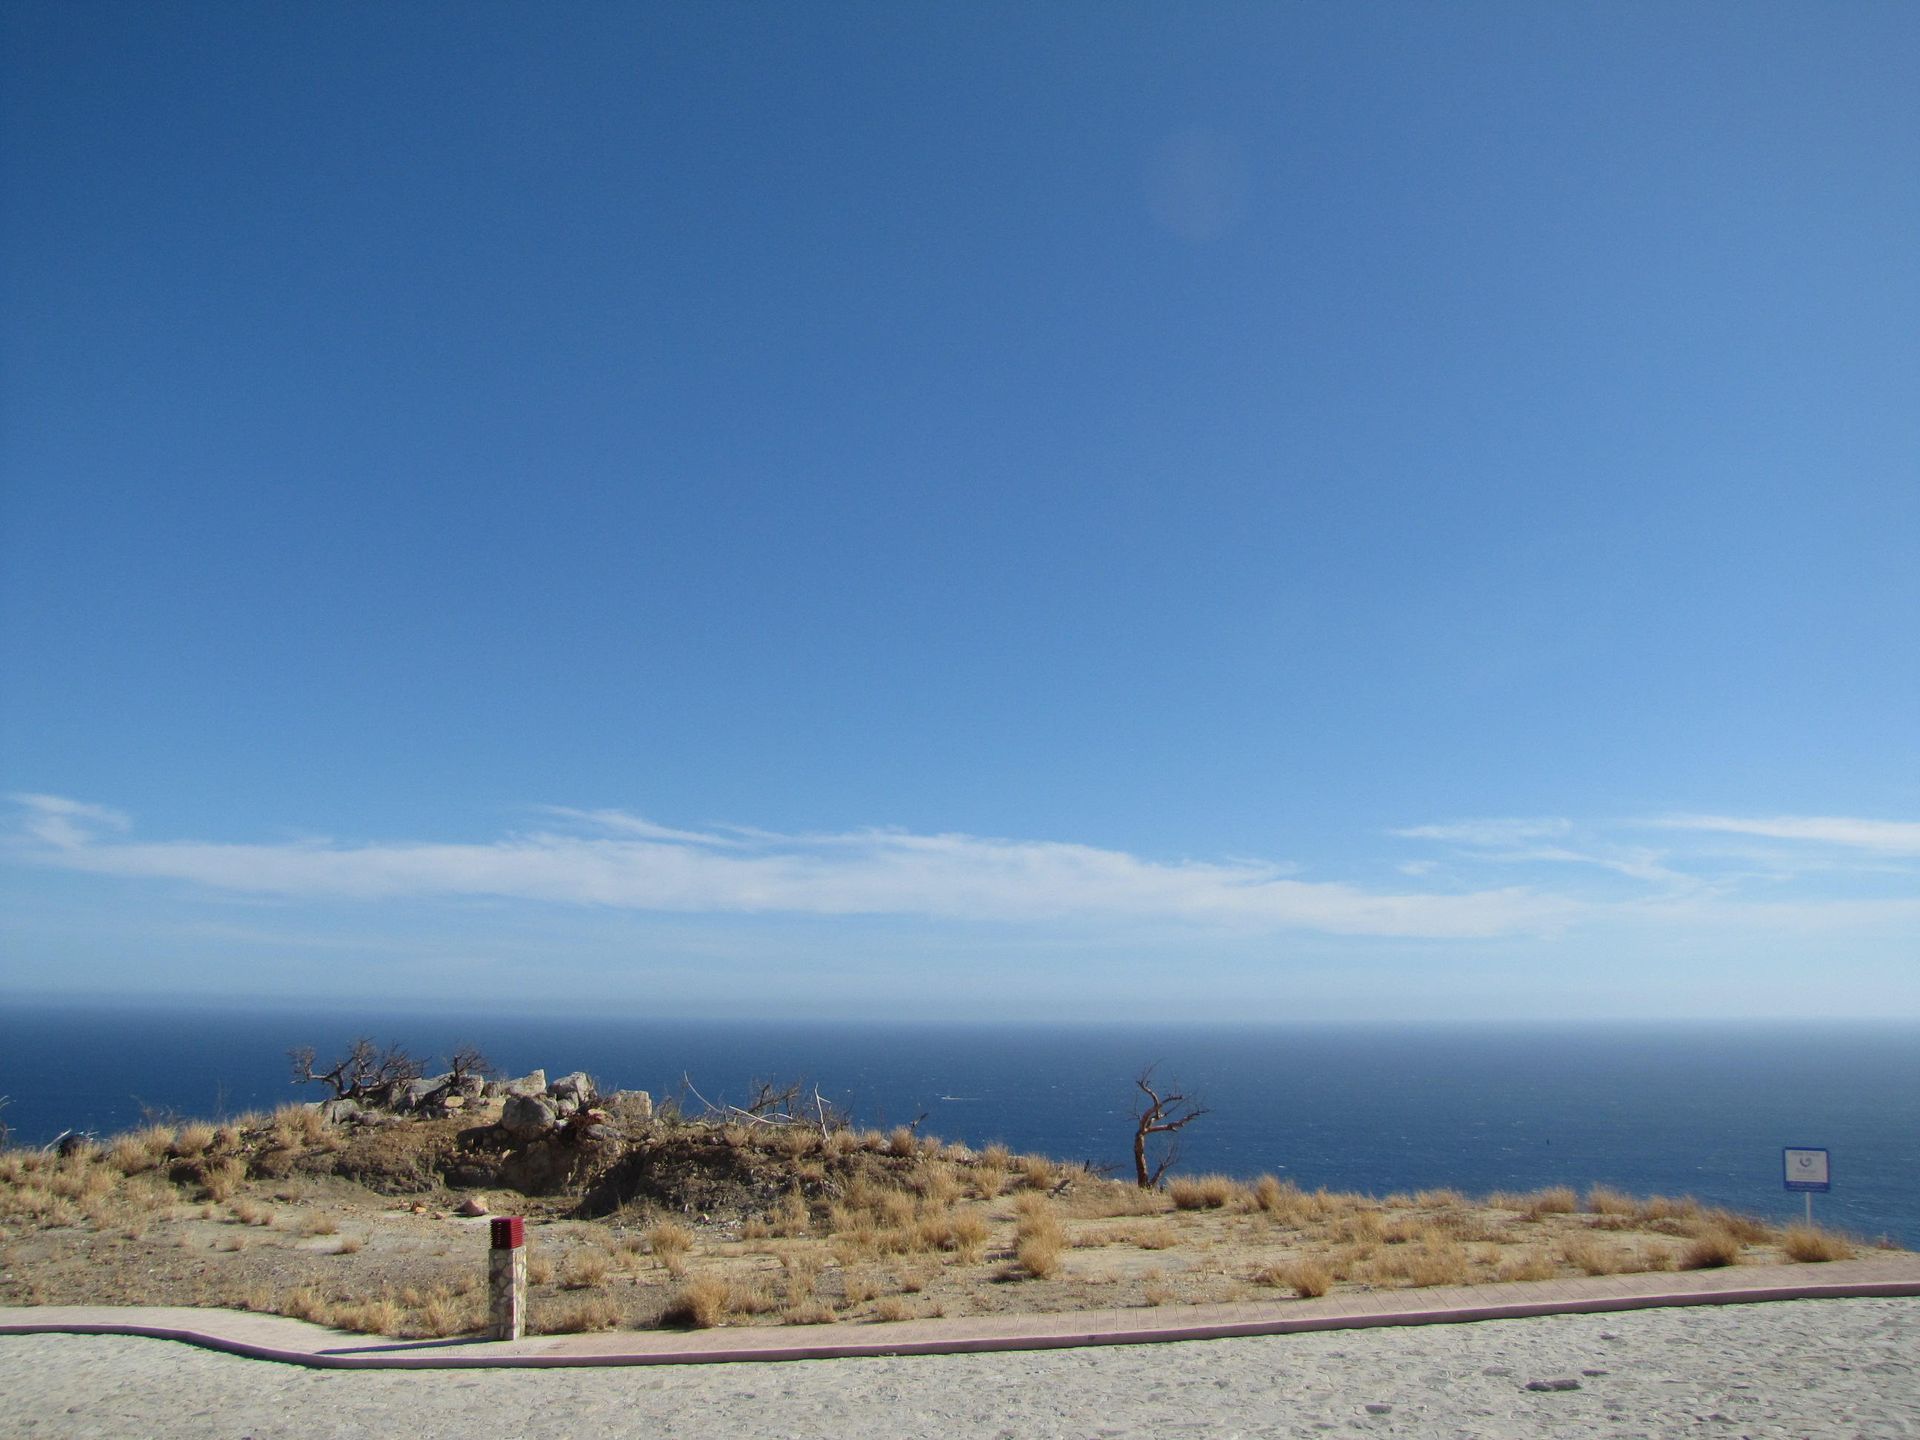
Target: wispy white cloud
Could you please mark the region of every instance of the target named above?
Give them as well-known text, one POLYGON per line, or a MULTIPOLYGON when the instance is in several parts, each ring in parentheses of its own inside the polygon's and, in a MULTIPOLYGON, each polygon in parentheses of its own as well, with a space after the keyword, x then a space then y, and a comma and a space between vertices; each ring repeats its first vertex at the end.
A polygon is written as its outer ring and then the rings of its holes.
POLYGON ((19 826, 25 837, 59 849, 69 849, 82 845, 104 832, 123 833, 131 829, 131 818, 119 811, 54 795, 30 793, 15 793, 7 797, 19 807, 19 826))
POLYGON ((588 810, 551 805, 533 807, 535 812, 564 820, 568 820, 617 833, 660 841, 722 847, 739 847, 742 840, 708 832, 691 831, 666 827, 616 809, 598 809, 588 810))
POLYGON ((481 841, 350 843, 304 838, 257 843, 138 839, 125 813, 62 796, 14 795, 18 813, 5 847, 11 859, 106 877, 176 881, 220 896, 370 902, 470 898, 697 917, 740 915, 866 916, 1046 927, 1046 933, 1087 937, 1209 932, 1246 938, 1293 935, 1458 939, 1540 936, 1613 924, 1794 930, 1910 926, 1920 920, 1920 901, 1887 876, 1910 874, 1920 825, 1814 817, 1747 821, 1708 816, 1583 823, 1560 818, 1471 820, 1406 827, 1393 833, 1435 847, 1397 863, 1397 877, 1380 885, 1304 878, 1295 865, 1256 859, 1160 860, 1086 844, 875 828, 796 835, 732 825, 679 829, 616 809, 538 807, 542 826, 481 841), (1761 868, 1709 835, 1782 850, 1782 864, 1761 868), (1651 827, 1672 838, 1662 849, 1624 842, 1651 827), (1580 880, 1582 866, 1615 876, 1602 886, 1580 880))
POLYGON ((545 813, 588 827, 588 834, 550 831, 511 835, 488 843, 244 844, 191 841, 143 842, 125 838, 125 816, 42 795, 27 802, 25 858, 99 875, 176 880, 233 892, 360 899, 479 896, 669 912, 919 916, 949 920, 1070 923, 1176 923, 1266 932, 1315 931, 1330 934, 1446 938, 1481 937, 1555 929, 1578 916, 1579 903, 1513 886, 1462 893, 1381 893, 1352 884, 1289 879, 1287 866, 1260 862, 1156 861, 1113 850, 1062 842, 878 830, 795 836, 739 829, 726 836, 672 829, 620 811, 550 810, 545 813))
POLYGON ((1828 923, 1837 926, 1899 921, 1910 913, 1911 886, 1876 897, 1891 881, 1912 876, 1920 853, 1920 823, 1832 816, 1733 817, 1698 813, 1578 822, 1558 817, 1473 819, 1399 828, 1389 833, 1399 837, 1444 845, 1450 871, 1465 875, 1482 866, 1524 876, 1526 867, 1595 867, 1650 887, 1640 894, 1595 900, 1592 915, 1611 914, 1627 920, 1659 912, 1677 920, 1681 910, 1656 910, 1662 902, 1696 899, 1688 924, 1710 917, 1729 923, 1754 923, 1766 903, 1784 907, 1773 914, 1794 914, 1793 925, 1828 923), (1651 830, 1662 838, 1657 846, 1643 843, 1651 830))
POLYGON ((1657 817, 1644 823, 1650 826, 1670 830, 1706 832, 1848 847, 1892 855, 1920 855, 1920 822, 1881 820, 1831 816, 1809 817, 1782 816, 1750 818, 1685 814, 1657 817))
POLYGON ((1558 817, 1509 818, 1472 819, 1439 824, 1428 824, 1394 829, 1388 833, 1401 838, 1429 840, 1473 847, 1503 847, 1560 837, 1570 834, 1574 828, 1571 820, 1558 817))
POLYGON ((1643 846, 1630 847, 1588 838, 1584 843, 1574 843, 1579 827, 1565 817, 1472 819, 1399 828, 1388 832, 1397 838, 1434 841, 1465 853, 1475 862, 1505 865, 1592 866, 1649 883, 1683 887, 1695 883, 1692 878, 1668 867, 1661 852, 1643 846))

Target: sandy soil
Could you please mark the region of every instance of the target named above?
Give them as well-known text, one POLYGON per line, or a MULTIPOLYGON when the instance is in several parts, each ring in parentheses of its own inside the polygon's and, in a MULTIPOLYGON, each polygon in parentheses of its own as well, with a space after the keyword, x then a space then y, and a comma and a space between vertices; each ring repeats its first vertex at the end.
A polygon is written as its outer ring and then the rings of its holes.
MULTIPOLYGON (((1147 1192, 1034 1157, 977 1155, 914 1137, 760 1137, 713 1127, 654 1128, 609 1162, 608 1174, 640 1155, 654 1193, 586 1220, 580 1185, 542 1197, 486 1191, 493 1209, 528 1215, 531 1326, 537 1332, 687 1324, 685 1296, 704 1293, 707 1323, 769 1325, 1136 1307, 1272 1298, 1319 1286, 1330 1293, 1685 1267, 1702 1243, 1725 1246, 1718 1263, 1777 1262, 1792 1238, 1766 1226, 1680 1202, 1562 1191, 1474 1200, 1447 1191, 1379 1199, 1198 1179, 1147 1192)), ((280 1312, 352 1329, 409 1337, 464 1334, 480 1327, 488 1221, 458 1213, 481 1192, 449 1187, 443 1175, 489 1131, 467 1119, 361 1129, 323 1126, 301 1111, 226 1137, 176 1128, 60 1158, 16 1151, 0 1157, 0 1303, 208 1305, 280 1312)))
POLYGON ((871 1437, 1230 1436, 1545 1436, 1920 1436, 1920 1299, 1817 1301, 1066 1351, 718 1366, 464 1373, 338 1373, 244 1360, 162 1341, 72 1336, 0 1337, 0 1437, 109 1437, 295 1439, 404 1433, 412 1437, 734 1436, 749 1440, 793 1436, 871 1437), (1528 1389, 1531 1382, 1572 1382, 1578 1388, 1528 1389))

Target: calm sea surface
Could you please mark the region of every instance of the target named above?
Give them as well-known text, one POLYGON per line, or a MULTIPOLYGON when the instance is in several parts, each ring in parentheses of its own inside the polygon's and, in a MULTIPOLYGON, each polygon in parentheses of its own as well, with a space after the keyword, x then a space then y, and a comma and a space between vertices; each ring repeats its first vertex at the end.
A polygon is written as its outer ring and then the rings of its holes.
POLYGON ((310 1012, 117 1011, 12 1003, 0 1010, 0 1090, 15 1143, 44 1143, 68 1128, 104 1134, 141 1123, 144 1109, 210 1117, 320 1095, 288 1084, 286 1050, 312 1043, 325 1058, 362 1032, 430 1057, 473 1041, 506 1071, 586 1069, 603 1084, 678 1096, 687 1080, 711 1101, 743 1101, 756 1078, 807 1079, 869 1126, 915 1122, 934 1135, 1126 1168, 1137 1073, 1151 1062, 1211 1111, 1182 1134, 1181 1171, 1289 1176, 1302 1186, 1375 1192, 1451 1186, 1470 1192, 1608 1183, 1637 1193, 1679 1193, 1773 1217, 1799 1214, 1803 1201, 1781 1187, 1781 1146, 1822 1146, 1833 1152, 1834 1190, 1815 1199, 1816 1218, 1844 1229, 1920 1246, 1920 1025, 1212 1028, 1208 1027, 886 1027, 393 1014, 372 1022, 310 1012))

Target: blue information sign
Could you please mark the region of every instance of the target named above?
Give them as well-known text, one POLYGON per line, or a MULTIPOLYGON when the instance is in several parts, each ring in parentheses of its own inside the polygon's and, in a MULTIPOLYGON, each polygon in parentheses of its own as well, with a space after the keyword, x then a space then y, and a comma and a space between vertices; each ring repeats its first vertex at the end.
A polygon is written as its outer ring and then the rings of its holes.
POLYGON ((1790 1191, 1824 1192, 1832 1189, 1829 1151, 1823 1148, 1788 1147, 1783 1149, 1783 1159, 1785 1188, 1790 1191))

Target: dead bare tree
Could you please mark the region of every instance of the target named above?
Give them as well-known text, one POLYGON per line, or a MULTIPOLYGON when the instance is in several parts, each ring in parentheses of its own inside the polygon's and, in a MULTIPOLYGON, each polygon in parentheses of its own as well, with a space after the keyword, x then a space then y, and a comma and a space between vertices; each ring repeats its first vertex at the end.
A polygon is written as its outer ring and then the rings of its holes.
POLYGON ((1153 1083, 1155 1066, 1149 1065, 1135 1080, 1145 1099, 1141 1110, 1136 1114, 1133 1153, 1137 1184, 1142 1189, 1155 1189, 1178 1158, 1178 1141, 1170 1139, 1166 1142, 1156 1165, 1149 1169, 1148 1149, 1150 1137, 1157 1135, 1172 1136, 1208 1112, 1189 1097, 1175 1088, 1164 1093, 1153 1083))
POLYGON ((744 1110, 746 1115, 779 1123, 787 1123, 793 1120, 804 1089, 804 1081, 796 1080, 789 1083, 756 1079, 752 1086, 753 1094, 744 1110))
POLYGON ((497 1069, 476 1045, 464 1044, 457 1047, 447 1058, 449 1079, 448 1085, 457 1090, 470 1075, 484 1079, 497 1075, 497 1069))
MULTIPOLYGON (((705 1108, 701 1118, 711 1123, 738 1122, 765 1126, 806 1125, 810 1128, 817 1124, 823 1138, 833 1131, 849 1128, 850 1118, 838 1106, 825 1100, 817 1084, 803 1079, 789 1082, 759 1079, 753 1080, 748 1104, 743 1107, 724 1101, 710 1101, 692 1083, 690 1076, 683 1073, 681 1095, 691 1094, 705 1108)), ((684 1098, 677 1108, 685 1110, 684 1098)))
POLYGON ((316 1069, 316 1052, 312 1046, 297 1047, 288 1052, 293 1084, 315 1083, 330 1086, 336 1098, 360 1100, 375 1097, 384 1099, 397 1087, 423 1075, 423 1064, 396 1045, 389 1045, 383 1052, 371 1038, 361 1037, 353 1041, 346 1053, 325 1069, 316 1069))

